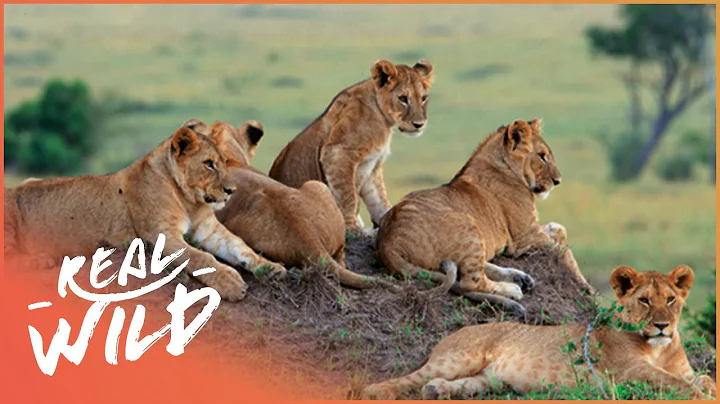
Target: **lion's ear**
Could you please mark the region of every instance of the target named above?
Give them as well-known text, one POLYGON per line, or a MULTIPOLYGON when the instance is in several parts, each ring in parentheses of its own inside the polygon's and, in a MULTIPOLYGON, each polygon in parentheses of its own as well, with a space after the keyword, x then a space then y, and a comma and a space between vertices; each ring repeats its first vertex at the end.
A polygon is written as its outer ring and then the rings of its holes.
POLYGON ((423 79, 423 83, 426 88, 429 88, 431 85, 434 77, 434 73, 432 64, 426 59, 423 59, 414 64, 413 68, 421 77, 423 79))
POLYGON ((530 152, 530 142, 532 131, 529 125, 524 120, 516 120, 508 126, 505 137, 505 142, 510 152, 514 152, 518 151, 525 152, 530 152))
POLYGON ((205 135, 209 135, 209 131, 207 125, 202 121, 198 119, 193 118, 186 121, 182 124, 181 128, 188 128, 199 134, 205 135))
POLYGON ((629 266, 619 266, 613 270, 610 276, 610 283, 617 297, 620 298, 626 296, 628 292, 636 287, 641 281, 641 275, 633 268, 629 266))
POLYGON ((694 282, 694 273, 692 269, 688 266, 684 265, 679 265, 673 269, 668 276, 670 283, 677 288, 680 292, 681 297, 684 299, 688 296, 690 288, 691 288, 694 282))
POLYGON ((543 121, 539 118, 534 118, 527 122, 533 130, 535 132, 540 133, 543 121))
POLYGON ((374 63, 371 69, 371 74, 377 88, 379 89, 384 87, 395 80, 396 80, 398 72, 395 66, 390 62, 386 60, 379 60, 374 63))
POLYGON ((175 157, 179 157, 191 154, 195 152, 199 149, 199 141, 196 133, 192 130, 188 128, 179 128, 174 134, 171 141, 171 151, 175 157))
POLYGON ((240 134, 246 136, 248 140, 250 145, 257 146, 264 134, 264 130, 262 124, 258 121, 254 120, 250 120, 241 125, 239 129, 240 134))

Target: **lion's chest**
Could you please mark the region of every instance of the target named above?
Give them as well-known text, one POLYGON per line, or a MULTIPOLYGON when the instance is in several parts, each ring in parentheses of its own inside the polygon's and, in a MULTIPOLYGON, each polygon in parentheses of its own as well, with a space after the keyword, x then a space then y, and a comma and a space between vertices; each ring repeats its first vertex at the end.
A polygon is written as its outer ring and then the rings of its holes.
POLYGON ((387 158, 390 154, 391 151, 390 146, 390 138, 382 145, 376 148, 368 155, 365 158, 359 165, 356 172, 356 185, 360 187, 367 183, 370 179, 373 173, 387 158))

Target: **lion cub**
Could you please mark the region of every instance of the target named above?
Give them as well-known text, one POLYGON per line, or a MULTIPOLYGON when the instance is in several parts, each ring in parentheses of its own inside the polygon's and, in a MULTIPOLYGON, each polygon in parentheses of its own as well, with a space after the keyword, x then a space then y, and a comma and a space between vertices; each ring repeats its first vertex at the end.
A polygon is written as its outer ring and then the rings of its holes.
MULTIPOLYGON (((548 384, 576 387, 575 372, 585 375, 588 370, 585 357, 582 365, 572 365, 575 360, 559 349, 570 341, 577 344, 579 353, 585 349, 582 341, 589 327, 585 324, 550 326, 534 326, 508 322, 465 327, 443 339, 433 350, 427 363, 417 371, 409 375, 367 387, 364 393, 367 398, 393 398, 423 385, 422 394, 425 399, 463 395, 472 396, 497 386, 507 385, 520 393, 546 388, 548 384)), ((591 331, 588 346, 591 358, 600 361, 593 365, 598 377, 618 383, 633 381, 646 382, 658 387, 674 387, 689 393, 696 399, 706 398, 703 393, 715 396, 716 385, 708 375, 695 376, 683 348, 677 328, 679 319, 694 278, 692 269, 682 264, 673 269, 668 276, 655 272, 639 272, 628 266, 617 267, 611 274, 610 282, 623 309, 619 314, 622 321, 635 325, 646 324, 637 331, 623 331, 608 328, 591 331)), ((594 376, 590 373, 588 382, 595 383, 594 376)))
POLYGON ((187 128, 181 128, 150 153, 126 168, 112 174, 50 179, 32 179, 15 188, 7 189, 4 196, 4 253, 6 258, 28 255, 40 266, 52 266, 64 256, 87 255, 104 245, 117 246, 137 237, 154 242, 162 232, 166 238, 165 253, 185 250, 176 262, 190 261, 185 270, 189 275, 198 268, 214 267, 216 272, 197 276, 201 282, 216 289, 225 300, 236 301, 245 297, 247 287, 241 276, 235 269, 216 260, 213 254, 227 262, 251 270, 266 266, 278 274, 285 273, 285 268, 258 255, 241 240, 218 222, 213 211, 223 207, 233 190, 228 180, 228 165, 212 140, 187 128), (201 251, 186 242, 183 235, 187 235, 207 252, 201 251))
POLYGON ((264 133, 262 125, 256 121, 248 121, 237 129, 224 122, 215 122, 208 128, 201 120, 191 119, 182 125, 209 135, 216 143, 223 157, 241 162, 241 167, 232 167, 228 174, 228 182, 238 188, 224 208, 216 212, 218 220, 233 233, 240 237, 254 250, 262 253, 265 257, 289 266, 322 265, 345 285, 357 288, 367 288, 379 285, 389 285, 382 280, 348 271, 344 262, 345 227, 342 215, 327 187, 319 181, 308 181, 298 189, 289 187, 270 178, 250 166, 257 147, 264 133))
MULTIPOLYGON (((544 199, 562 179, 551 150, 540 135, 541 120, 535 119, 528 122, 517 120, 489 135, 479 146, 468 161, 449 183, 436 188, 412 192, 395 205, 381 220, 378 235, 378 257, 388 269, 398 275, 413 276, 424 270, 435 271, 443 260, 447 260, 458 266, 459 280, 452 289, 474 300, 487 300, 501 304, 520 315, 525 312, 521 305, 507 298, 519 300, 523 295, 522 288, 534 287, 534 280, 528 275, 516 269, 499 267, 488 261, 505 248, 505 255, 520 255, 533 248, 554 244, 559 246, 565 242, 566 230, 556 223, 540 227, 534 202, 536 196, 544 199)), ((565 249, 563 260, 579 279, 586 283, 569 251, 565 249)), ((431 271, 431 277, 438 281, 444 279, 444 275, 431 271)))
POLYGON ((377 224, 391 206, 387 196, 383 178, 382 166, 390 152, 391 135, 394 127, 407 137, 418 137, 422 134, 427 122, 428 93, 433 75, 433 66, 426 60, 421 60, 412 67, 381 60, 374 63, 371 69, 372 77, 340 92, 322 114, 285 147, 275 160, 269 174, 272 178, 297 189, 309 180, 318 180, 326 183, 342 213, 345 225, 351 231, 358 231, 364 226, 359 215, 359 197, 363 200, 370 214, 373 223, 377 224))

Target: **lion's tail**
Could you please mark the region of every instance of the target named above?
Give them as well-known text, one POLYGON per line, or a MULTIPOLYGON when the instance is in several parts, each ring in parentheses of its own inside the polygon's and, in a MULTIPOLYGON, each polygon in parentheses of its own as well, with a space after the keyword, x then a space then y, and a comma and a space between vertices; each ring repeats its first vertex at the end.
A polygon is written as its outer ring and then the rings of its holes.
POLYGON ((347 286, 359 289, 365 289, 377 287, 384 287, 390 289, 397 289, 397 286, 385 280, 377 278, 378 277, 359 274, 351 271, 327 254, 322 260, 326 271, 339 279, 340 283, 347 286))

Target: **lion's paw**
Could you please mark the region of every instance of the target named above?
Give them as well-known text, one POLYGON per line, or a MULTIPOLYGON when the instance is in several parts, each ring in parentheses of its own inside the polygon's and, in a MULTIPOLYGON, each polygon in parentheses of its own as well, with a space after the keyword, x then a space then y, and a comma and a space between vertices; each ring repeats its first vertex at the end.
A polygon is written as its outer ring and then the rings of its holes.
POLYGON ((198 279, 206 285, 215 289, 223 299, 232 302, 236 302, 242 300, 245 296, 247 292, 247 285, 239 273, 230 267, 224 268, 216 268, 216 272, 200 276, 198 279))

